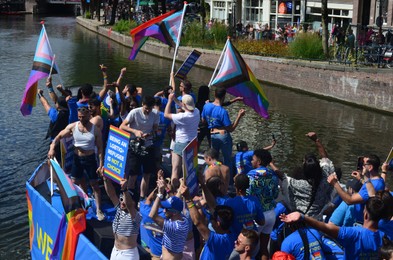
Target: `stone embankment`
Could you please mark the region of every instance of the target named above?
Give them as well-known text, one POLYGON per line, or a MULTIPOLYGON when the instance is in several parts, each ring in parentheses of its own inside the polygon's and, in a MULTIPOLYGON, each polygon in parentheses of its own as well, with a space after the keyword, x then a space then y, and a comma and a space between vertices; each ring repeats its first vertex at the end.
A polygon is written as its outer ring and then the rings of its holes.
MULTIPOLYGON (((242 55, 245 61, 259 80, 266 83, 294 89, 323 97, 335 99, 340 101, 386 112, 393 113, 393 69, 363 68, 357 68, 341 65, 336 65, 325 62, 320 62, 295 60, 247 55, 242 55)), ((87 28, 131 48, 132 44, 132 38, 109 30, 109 28, 94 20, 88 20, 77 16, 77 22, 81 25, 87 28)), ((142 51, 164 58, 173 59, 173 49, 168 48, 168 46, 154 41, 149 41, 142 47, 142 51)), ((221 53, 220 51, 204 50, 197 49, 203 53, 195 65, 210 69, 214 69, 221 53)), ((193 48, 180 46, 177 59, 181 63, 186 59, 193 48)))

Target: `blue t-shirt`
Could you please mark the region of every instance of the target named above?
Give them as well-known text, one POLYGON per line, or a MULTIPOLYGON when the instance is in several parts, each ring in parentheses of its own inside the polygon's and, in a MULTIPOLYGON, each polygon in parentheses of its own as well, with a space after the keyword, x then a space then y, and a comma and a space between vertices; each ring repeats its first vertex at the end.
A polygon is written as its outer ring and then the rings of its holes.
POLYGON ((158 125, 158 129, 160 133, 155 138, 153 142, 153 145, 156 147, 161 147, 163 143, 166 133, 166 131, 168 127, 171 123, 171 119, 170 121, 169 119, 164 117, 164 113, 163 112, 159 112, 159 114, 160 120, 158 125))
POLYGON ((77 101, 78 101, 76 97, 73 97, 69 99, 67 103, 68 103, 69 110, 70 112, 69 119, 69 123, 71 123, 75 122, 79 120, 78 118, 77 109, 78 108, 77 101))
MULTIPOLYGON (((281 246, 281 251, 291 254, 298 260, 304 260, 304 245, 301 237, 298 230, 292 233, 292 234, 285 238, 281 246)), ((310 228, 302 228, 306 233, 309 245, 310 259, 315 260, 325 259, 320 242, 321 240, 321 236, 317 230, 310 228)))
POLYGON ((210 129, 215 128, 226 127, 231 125, 231 122, 229 116, 228 111, 221 106, 217 106, 212 103, 208 103, 204 105, 202 113, 202 118, 207 122, 209 130, 210 129))
POLYGON ((331 239, 327 237, 323 236, 322 239, 322 245, 323 251, 327 260, 345 260, 344 255, 344 251, 336 242, 331 239))
MULTIPOLYGON (((141 226, 140 227, 141 243, 143 247, 147 247, 150 249, 151 253, 159 257, 162 253, 162 242, 163 234, 161 233, 152 231, 147 229, 142 226, 144 225, 155 224, 155 223, 149 216, 152 206, 152 204, 150 205, 145 204, 146 200, 144 200, 140 202, 140 213, 142 216, 141 226)), ((165 218, 165 214, 162 208, 159 208, 158 213, 158 215, 164 218, 165 218)))
MULTIPOLYGON (((363 223, 363 214, 364 206, 366 202, 369 198, 368 192, 367 191, 366 184, 363 184, 360 190, 359 189, 359 194, 362 198, 364 202, 359 204, 355 204, 354 207, 354 215, 357 222, 363 223)), ((381 191, 385 189, 385 183, 382 177, 381 177, 377 179, 370 179, 370 180, 373 185, 376 192, 381 191)))
POLYGON ((374 232, 368 229, 358 226, 353 227, 341 227, 338 234, 337 241, 344 247, 346 259, 356 260, 357 259, 378 259, 378 250, 382 245, 382 238, 384 234, 383 232, 379 231, 374 232))
POLYGON ((278 217, 282 214, 287 214, 288 212, 287 208, 280 202, 278 202, 275 207, 275 212, 276 220, 272 231, 270 235, 270 238, 275 241, 277 241, 279 235, 283 230, 285 223, 281 221, 282 220, 278 217))
POLYGON ((200 257, 200 259, 207 260, 224 260, 228 259, 231 254, 233 250, 234 245, 234 241, 238 238, 232 233, 226 234, 218 234, 212 231, 211 231, 208 239, 205 244, 205 245, 202 250, 200 257))
POLYGON ((236 197, 228 199, 224 205, 229 206, 234 210, 234 218, 232 226, 233 232, 237 237, 243 228, 250 229, 256 229, 254 224, 254 220, 258 221, 260 220, 264 220, 264 217, 261 205, 258 199, 254 196, 236 196, 236 197))
POLYGON ((262 205, 263 212, 274 209, 276 204, 275 200, 278 196, 279 191, 278 187, 279 183, 277 176, 272 169, 263 166, 258 168, 254 169, 247 173, 249 178, 250 186, 247 190, 247 195, 255 195, 259 200, 262 205))
POLYGON ((378 229, 384 233, 385 233, 387 237, 391 240, 393 240, 393 221, 391 220, 387 220, 381 219, 378 224, 378 229))
POLYGON ((236 163, 237 174, 246 174, 251 170, 253 169, 251 162, 251 161, 253 157, 254 151, 246 151, 244 152, 238 152, 235 156, 235 165, 236 163))

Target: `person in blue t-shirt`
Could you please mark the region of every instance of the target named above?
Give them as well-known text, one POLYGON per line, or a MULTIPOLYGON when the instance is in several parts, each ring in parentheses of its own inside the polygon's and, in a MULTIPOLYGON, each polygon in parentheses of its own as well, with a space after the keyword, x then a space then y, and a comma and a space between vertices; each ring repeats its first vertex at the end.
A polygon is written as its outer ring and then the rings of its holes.
MULTIPOLYGON (((150 252, 152 258, 159 259, 162 253, 162 242, 163 234, 161 230, 157 224, 148 216, 152 208, 152 205, 157 194, 156 188, 145 200, 140 201, 140 213, 142 216, 140 231, 141 237, 141 245, 150 252)), ((165 219, 165 213, 161 207, 158 211, 158 215, 165 219)))
POLYGON ((281 251, 291 254, 298 260, 310 260, 308 259, 318 260, 325 259, 325 256, 322 250, 321 240, 321 236, 317 230, 310 228, 305 227, 304 223, 296 222, 298 223, 291 223, 291 228, 296 230, 291 234, 285 238, 281 246, 281 251))
POLYGON ((364 213, 363 212, 364 221, 363 226, 347 227, 339 227, 330 223, 325 223, 304 215, 298 212, 294 212, 287 215, 284 214, 280 217, 283 222, 290 223, 301 221, 303 221, 308 225, 326 234, 334 239, 343 246, 345 253, 345 258, 358 259, 378 259, 378 249, 382 244, 382 238, 385 234, 378 230, 378 221, 384 216, 384 212, 386 211, 388 206, 379 198, 375 197, 371 197, 366 203, 364 213))
POLYGON ((211 135, 212 147, 219 152, 221 151, 223 155, 224 159, 224 164, 231 168, 233 166, 232 161, 232 136, 229 134, 235 130, 239 123, 241 118, 245 115, 245 109, 240 109, 236 118, 234 122, 232 123, 229 117, 228 111, 222 107, 222 105, 225 99, 226 92, 225 88, 219 87, 215 89, 214 102, 205 104, 203 108, 202 115, 202 122, 206 122, 210 131, 211 135))
POLYGON ((264 226, 259 229, 260 235, 260 244, 261 246, 260 251, 263 257, 268 258, 269 255, 267 247, 273 227, 275 223, 275 213, 274 209, 276 205, 275 199, 278 197, 279 191, 278 184, 279 186, 279 179, 275 172, 268 166, 272 161, 271 155, 268 150, 260 149, 256 149, 253 154, 252 165, 254 169, 247 173, 250 181, 250 186, 247 190, 247 194, 256 196, 261 204, 264 216, 265 222, 264 226))
MULTIPOLYGON (((343 200, 346 204, 351 205, 356 204, 354 210, 354 216, 356 220, 361 223, 363 215, 364 204, 369 198, 369 197, 365 183, 361 188, 358 193, 352 194, 347 193, 341 186, 335 174, 329 175, 327 180, 335 189, 339 195, 343 200)), ((363 165, 361 165, 361 174, 363 178, 367 178, 373 185, 376 191, 385 190, 385 182, 383 178, 379 175, 380 160, 378 156, 374 155, 370 155, 363 157, 363 165)), ((351 174, 359 179, 360 179, 360 171, 355 171, 351 174)))
MULTIPOLYGON (((236 173, 238 174, 243 173, 247 174, 250 170, 254 169, 253 168, 251 163, 254 152, 255 151, 249 150, 248 144, 244 141, 240 141, 240 142, 236 144, 237 150, 238 152, 236 153, 234 161, 235 161, 236 173)), ((264 150, 268 150, 272 149, 275 145, 276 144, 276 140, 273 135, 273 140, 271 145, 268 146, 263 148, 264 150)))
MULTIPOLYGON (((211 221, 214 231, 211 231, 205 223, 203 216, 199 212, 194 203, 190 194, 187 186, 183 184, 180 189, 181 193, 186 200, 192 221, 197 228, 203 239, 206 241, 201 253, 200 258, 206 260, 210 259, 213 260, 228 259, 232 251, 233 245, 236 239, 235 234, 230 229, 233 219, 233 211, 231 207, 219 205, 209 209, 213 216, 211 221)), ((203 190, 209 192, 202 183, 203 190)))
POLYGON ((256 230, 257 228, 254 224, 255 221, 259 226, 264 226, 265 222, 263 211, 259 200, 254 196, 247 195, 246 192, 249 187, 249 179, 247 175, 243 174, 239 174, 235 176, 234 181, 236 192, 236 196, 233 198, 229 198, 225 203, 225 205, 230 206, 234 211, 234 222, 232 226, 233 231, 237 236, 243 228, 256 230))

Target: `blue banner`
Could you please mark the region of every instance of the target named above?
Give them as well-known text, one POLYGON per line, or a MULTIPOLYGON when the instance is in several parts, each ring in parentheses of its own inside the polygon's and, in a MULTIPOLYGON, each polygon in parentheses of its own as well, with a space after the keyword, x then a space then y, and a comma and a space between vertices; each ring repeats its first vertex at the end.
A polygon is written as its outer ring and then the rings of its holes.
POLYGON ((182 153, 183 161, 183 170, 184 178, 186 185, 189 189, 189 190, 191 197, 198 195, 198 180, 197 176, 198 160, 198 145, 197 138, 194 138, 184 149, 182 153))
POLYGON ((106 148, 105 157, 104 168, 104 172, 105 176, 110 178, 116 182, 120 184, 120 180, 124 178, 124 174, 127 158, 128 149, 130 136, 130 133, 129 133, 111 125, 106 148))
POLYGON ((184 62, 174 76, 182 80, 186 78, 186 76, 191 69, 199 58, 201 54, 202 53, 196 50, 193 50, 188 57, 184 62))

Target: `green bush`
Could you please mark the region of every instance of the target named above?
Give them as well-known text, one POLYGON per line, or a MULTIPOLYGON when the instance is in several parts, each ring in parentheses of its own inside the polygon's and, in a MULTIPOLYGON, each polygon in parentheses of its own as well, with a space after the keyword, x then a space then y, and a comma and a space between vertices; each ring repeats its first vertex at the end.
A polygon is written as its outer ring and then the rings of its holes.
POLYGON ((90 11, 87 10, 85 13, 85 18, 87 19, 91 19, 92 17, 90 11))
POLYGON ((227 27, 225 24, 215 23, 210 30, 203 28, 201 22, 197 21, 190 22, 192 23, 187 23, 183 30, 183 34, 181 39, 182 45, 203 47, 208 48, 219 49, 223 47, 226 41, 227 37, 227 27))
POLYGON ((128 20, 120 20, 113 26, 113 30, 120 33, 124 34, 128 34, 130 31, 132 29, 136 27, 137 27, 137 23, 133 20, 132 21, 128 20))
POLYGON ((282 42, 280 41, 260 41, 250 40, 240 39, 235 42, 235 45, 239 52, 249 54, 256 55, 271 56, 278 57, 276 56, 282 57, 289 56, 288 46, 282 42))
POLYGON ((308 33, 301 33, 296 35, 295 39, 289 46, 290 55, 293 57, 297 58, 308 59, 324 59, 324 57, 321 38, 316 34, 308 33))

